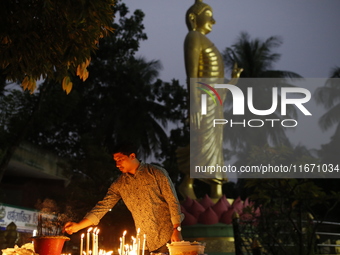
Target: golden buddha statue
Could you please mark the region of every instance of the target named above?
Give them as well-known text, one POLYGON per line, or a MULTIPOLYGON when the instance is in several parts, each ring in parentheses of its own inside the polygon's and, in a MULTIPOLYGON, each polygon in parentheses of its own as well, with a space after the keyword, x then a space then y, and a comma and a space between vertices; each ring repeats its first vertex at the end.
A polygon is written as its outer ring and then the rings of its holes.
POLYGON ((213 12, 211 7, 200 0, 196 0, 195 4, 189 8, 186 14, 186 23, 189 30, 184 42, 184 51, 186 74, 188 79, 193 78, 210 78, 215 77, 220 78, 224 78, 224 66, 221 54, 211 41, 206 36, 206 34, 211 33, 212 27, 216 22, 213 17, 213 12))
MULTIPOLYGON (((223 148, 223 125, 219 125, 212 129, 211 127, 212 119, 224 119, 223 111, 223 107, 214 107, 214 103, 211 98, 207 98, 208 109, 207 113, 203 118, 201 114, 200 101, 200 91, 197 89, 190 89, 190 79, 194 78, 199 79, 203 78, 209 80, 209 84, 224 83, 224 66, 223 59, 219 51, 206 35, 212 31, 212 27, 216 22, 213 16, 213 12, 212 8, 201 0, 196 0, 194 4, 186 11, 186 24, 189 30, 184 42, 184 56, 188 90, 190 93, 190 125, 191 139, 195 139, 194 144, 198 145, 190 147, 190 153, 188 147, 178 149, 177 153, 178 157, 178 164, 181 171, 186 174, 178 190, 182 196, 187 196, 194 199, 196 198, 193 189, 193 179, 189 177, 190 170, 189 157, 195 157, 194 161, 201 166, 206 165, 224 165, 223 148)), ((200 180, 210 183, 211 189, 210 197, 215 198, 222 196, 222 185, 228 178, 215 176, 214 178, 204 178, 200 180)), ((233 78, 238 78, 242 70, 235 66, 232 74, 233 78)), ((222 101, 226 96, 227 90, 219 92, 222 101)), ((228 84, 235 84, 234 79, 228 84)))

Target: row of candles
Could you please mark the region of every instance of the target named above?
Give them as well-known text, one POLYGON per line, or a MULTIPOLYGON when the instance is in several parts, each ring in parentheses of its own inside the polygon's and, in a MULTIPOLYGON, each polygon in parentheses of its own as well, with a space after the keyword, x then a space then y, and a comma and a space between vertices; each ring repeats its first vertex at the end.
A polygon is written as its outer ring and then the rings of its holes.
MULTIPOLYGON (((101 248, 98 252, 98 255, 112 255, 113 253, 113 251, 110 251, 108 252, 102 249, 101 248)), ((61 255, 73 255, 70 253, 61 253, 61 255)), ((83 253, 83 255, 85 254, 85 250, 83 253)), ((93 251, 90 251, 90 255, 91 253, 93 251)))
MULTIPOLYGON (((113 253, 113 251, 106 252, 105 250, 101 249, 98 251, 98 255, 112 255, 113 253)), ((73 255, 70 253, 61 253, 61 255, 73 255)), ((85 251, 83 251, 83 255, 85 254, 85 251)), ((93 251, 89 251, 91 255, 91 253, 93 251)))
MULTIPOLYGON (((98 234, 99 236, 99 229, 90 227, 87 231, 86 238, 84 232, 81 236, 80 245, 80 255, 93 255, 112 254, 112 252, 108 253, 104 251, 99 249, 98 234), (84 248, 85 245, 85 250, 84 248)), ((146 244, 146 237, 145 233, 142 240, 140 236, 140 229, 138 229, 136 238, 132 236, 132 244, 130 245, 126 243, 126 235, 127 231, 124 231, 122 237, 120 237, 120 247, 118 250, 119 255, 144 255, 146 244)))
POLYGON ((125 239, 126 231, 123 232, 123 236, 120 239, 120 248, 118 249, 118 253, 121 255, 144 255, 145 250, 146 246, 146 234, 143 235, 143 240, 141 239, 140 234, 140 230, 138 227, 136 238, 132 236, 131 238, 132 240, 132 245, 125 244, 125 239), (139 253, 142 252, 142 254, 139 253))
POLYGON ((98 241, 99 229, 90 227, 87 231, 85 245, 85 251, 84 248, 84 242, 85 236, 84 232, 81 236, 80 247, 80 255, 99 255, 99 248, 98 241), (92 249, 90 249, 90 245, 92 245, 92 249))

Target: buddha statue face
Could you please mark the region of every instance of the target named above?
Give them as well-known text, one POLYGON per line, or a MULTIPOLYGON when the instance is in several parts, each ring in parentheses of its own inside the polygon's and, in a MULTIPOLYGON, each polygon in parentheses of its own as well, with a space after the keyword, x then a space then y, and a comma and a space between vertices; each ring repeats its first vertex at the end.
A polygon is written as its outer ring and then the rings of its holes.
POLYGON ((189 8, 186 14, 186 23, 188 27, 189 31, 198 31, 204 34, 210 33, 212 29, 212 25, 216 23, 213 17, 213 12, 212 8, 208 5, 202 2, 202 0, 196 0, 195 4, 189 8))
POLYGON ((196 31, 198 31, 202 33, 202 34, 206 34, 212 31, 212 25, 216 23, 213 17, 213 13, 211 8, 206 8, 202 13, 197 16, 196 17, 196 31))

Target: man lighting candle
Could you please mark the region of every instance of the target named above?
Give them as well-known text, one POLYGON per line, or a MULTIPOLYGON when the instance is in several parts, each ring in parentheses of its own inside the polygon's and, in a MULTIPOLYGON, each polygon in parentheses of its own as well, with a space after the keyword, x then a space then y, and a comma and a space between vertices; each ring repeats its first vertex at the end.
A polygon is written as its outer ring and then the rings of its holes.
POLYGON ((180 206, 173 184, 166 170, 160 167, 142 162, 137 159, 136 150, 134 146, 130 144, 125 144, 116 148, 113 153, 113 158, 122 174, 117 180, 112 183, 104 199, 98 203, 90 212, 85 215, 84 219, 77 223, 73 222, 69 222, 65 224, 64 229, 69 235, 82 229, 92 225, 97 225, 102 217, 122 198, 127 207, 131 212, 137 229, 140 229, 140 234, 148 236, 145 249, 145 255, 150 252, 157 253, 168 253, 167 242, 182 241, 180 222, 183 220, 183 214, 181 213, 180 206))

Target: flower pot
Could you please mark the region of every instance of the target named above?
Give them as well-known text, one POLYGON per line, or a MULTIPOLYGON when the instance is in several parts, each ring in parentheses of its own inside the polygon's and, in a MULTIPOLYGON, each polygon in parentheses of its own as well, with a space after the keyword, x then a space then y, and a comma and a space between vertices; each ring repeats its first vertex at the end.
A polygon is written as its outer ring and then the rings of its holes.
POLYGON ((60 255, 62 251, 65 241, 67 241, 71 239, 65 236, 35 236, 37 237, 33 237, 33 240, 35 253, 37 253, 40 255, 60 255))

